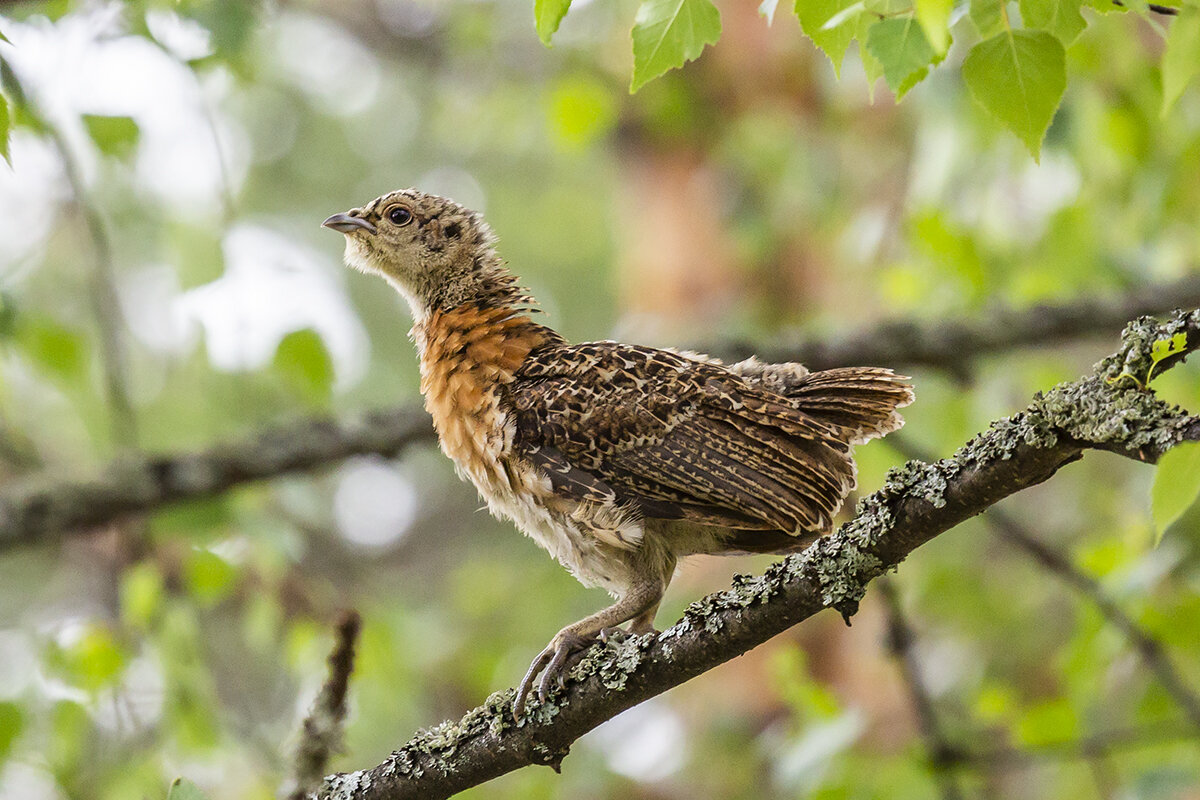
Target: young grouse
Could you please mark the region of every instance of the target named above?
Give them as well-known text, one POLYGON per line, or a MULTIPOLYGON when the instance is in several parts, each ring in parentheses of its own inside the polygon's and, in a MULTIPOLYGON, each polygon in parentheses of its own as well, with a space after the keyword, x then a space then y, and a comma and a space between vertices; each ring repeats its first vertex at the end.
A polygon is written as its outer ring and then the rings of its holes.
POLYGON ((416 321, 411 333, 419 351, 422 391, 444 452, 477 488, 494 515, 510 519, 586 585, 604 587, 617 602, 561 630, 533 661, 518 690, 513 710, 519 717, 535 678, 542 699, 554 678, 561 682, 570 658, 605 632, 628 621, 633 633, 651 632, 657 608, 680 557, 696 554, 798 552, 831 528, 833 516, 856 483, 850 447, 895 430, 904 423, 897 410, 914 400, 907 378, 881 368, 848 368, 809 372, 799 364, 764 364, 752 359, 728 366, 707 356, 603 341, 574 345, 530 316, 533 304, 494 250, 494 236, 481 216, 451 201, 407 188, 327 219, 323 225, 345 234, 347 264, 382 276, 407 299, 416 321))

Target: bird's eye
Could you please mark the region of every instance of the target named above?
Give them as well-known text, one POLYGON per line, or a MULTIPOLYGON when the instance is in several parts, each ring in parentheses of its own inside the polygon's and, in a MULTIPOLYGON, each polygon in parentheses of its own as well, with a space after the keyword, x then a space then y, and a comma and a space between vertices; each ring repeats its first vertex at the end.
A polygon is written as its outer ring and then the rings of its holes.
POLYGON ((398 226, 403 226, 409 224, 413 219, 413 213, 400 205, 391 209, 387 215, 389 220, 394 224, 398 226))

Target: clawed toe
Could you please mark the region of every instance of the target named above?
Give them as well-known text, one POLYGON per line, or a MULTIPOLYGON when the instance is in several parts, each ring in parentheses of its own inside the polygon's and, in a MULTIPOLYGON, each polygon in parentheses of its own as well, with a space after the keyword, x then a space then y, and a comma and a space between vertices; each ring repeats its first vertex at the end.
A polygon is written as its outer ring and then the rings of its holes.
POLYGON ((595 640, 595 637, 587 637, 571 632, 560 632, 540 654, 534 659, 519 686, 513 705, 513 716, 519 720, 523 717, 525 704, 535 680, 541 675, 538 685, 538 696, 540 701, 544 702, 549 694, 552 684, 556 682, 560 688, 565 687, 565 679, 567 674, 580 657, 595 640))

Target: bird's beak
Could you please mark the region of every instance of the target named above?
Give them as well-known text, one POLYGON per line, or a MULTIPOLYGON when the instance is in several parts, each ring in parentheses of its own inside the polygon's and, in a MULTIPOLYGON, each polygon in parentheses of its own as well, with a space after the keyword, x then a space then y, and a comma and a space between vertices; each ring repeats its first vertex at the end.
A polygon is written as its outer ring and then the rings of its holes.
POLYGON ((377 232, 376 226, 363 218, 345 213, 340 213, 328 217, 321 226, 347 234, 360 229, 372 234, 377 232))

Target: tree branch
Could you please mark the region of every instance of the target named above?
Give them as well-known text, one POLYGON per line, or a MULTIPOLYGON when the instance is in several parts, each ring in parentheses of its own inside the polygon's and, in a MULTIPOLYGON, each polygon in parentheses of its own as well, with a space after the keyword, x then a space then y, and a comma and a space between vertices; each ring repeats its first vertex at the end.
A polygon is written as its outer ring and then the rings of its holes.
POLYGON ((852 615, 871 580, 896 567, 914 549, 1007 496, 1044 481, 1089 449, 1104 449, 1150 463, 1180 442, 1200 440, 1200 419, 1163 403, 1142 384, 1153 366, 1152 343, 1185 332, 1188 351, 1200 348, 1200 310, 1186 314, 1178 312, 1163 326, 1145 317, 1125 328, 1123 350, 1099 363, 1092 374, 1038 395, 1024 411, 996 422, 950 457, 931 464, 913 461, 891 472, 883 487, 860 503, 855 518, 801 554, 784 558, 759 576, 738 578, 731 588, 691 604, 680 621, 663 633, 596 644, 572 672, 568 687, 529 707, 520 723, 511 714, 512 689, 496 693, 460 720, 422 731, 373 769, 330 776, 316 796, 321 800, 436 800, 532 763, 558 767, 576 739, 622 711, 733 658, 827 607, 852 615))
MULTIPOLYGON (((64 532, 111 523, 117 516, 148 512, 168 503, 208 497, 249 482, 272 478, 288 472, 321 468, 347 456, 367 454, 394 456, 410 444, 432 442, 435 435, 423 410, 414 405, 404 405, 349 419, 310 418, 199 452, 125 457, 109 465, 98 478, 70 482, 48 474, 0 491, 0 549, 51 539, 64 532)), ((959 321, 930 325, 894 323, 838 338, 759 350, 760 356, 769 361, 800 361, 815 369, 838 365, 930 365, 961 372, 973 357, 1031 345, 1045 345, 1111 330, 1140 313, 1168 311, 1175 307, 1200 305, 1200 275, 1140 290, 1115 300, 1093 300, 1000 313, 982 321, 959 321)), ((736 360, 747 356, 754 349, 744 342, 711 348, 716 355, 736 360)))
MULTIPOLYGON (((1195 727, 1200 731, 1200 696, 1186 684, 1160 641, 1123 611, 1096 580, 1074 566, 1066 555, 1038 538, 1015 518, 998 508, 991 508, 981 517, 999 539, 1024 553, 1036 563, 1092 603, 1105 620, 1124 635, 1149 669, 1154 672, 1164 690, 1170 695, 1195 727)), ((888 439, 898 451, 909 458, 928 458, 904 436, 896 436, 888 439)))
POLYGON ((356 611, 344 612, 335 628, 336 639, 328 660, 328 677, 303 724, 290 783, 283 793, 287 800, 302 800, 319 785, 327 767, 330 756, 340 747, 347 710, 346 700, 350 678, 354 664, 354 649, 361 627, 361 619, 356 611))
POLYGON ((869 329, 808 341, 785 341, 766 347, 739 340, 710 346, 714 354, 734 361, 754 355, 767 362, 797 361, 815 370, 839 366, 924 366, 962 373, 977 358, 1027 347, 1042 347, 1089 336, 1108 335, 1131 319, 1144 315, 1200 306, 1200 273, 1167 283, 1142 287, 1114 297, 1083 299, 1056 305, 1045 304, 1019 310, 1003 309, 977 319, 925 323, 894 320, 869 329))
POLYGON ((1200 696, 1187 685, 1160 642, 1122 610, 1105 592, 1096 580, 1076 568, 1064 554, 1038 539, 1015 519, 998 509, 990 509, 983 518, 1001 540, 1022 551, 1081 595, 1089 599, 1105 619, 1125 636, 1141 658, 1147 668, 1154 672, 1163 689, 1170 695, 1195 727, 1200 731, 1200 696))
POLYGON ((961 800, 964 796, 956 775, 950 769, 959 750, 950 741, 942 727, 931 695, 923 680, 915 650, 915 632, 904 613, 902 603, 893 581, 884 578, 878 584, 887 609, 887 642, 890 653, 897 661, 914 706, 921 735, 925 742, 930 770, 939 787, 943 800, 961 800))
POLYGON ((396 409, 339 420, 319 418, 271 429, 249 439, 188 454, 157 457, 133 457, 114 461, 100 477, 84 481, 65 481, 41 478, 6 489, 0 496, 0 549, 40 541, 70 529, 84 529, 112 522, 124 515, 145 511, 180 500, 210 497, 238 485, 295 471, 320 468, 350 456, 368 454, 394 456, 413 443, 434 442, 435 436, 427 414, 419 406, 404 406, 396 409))

